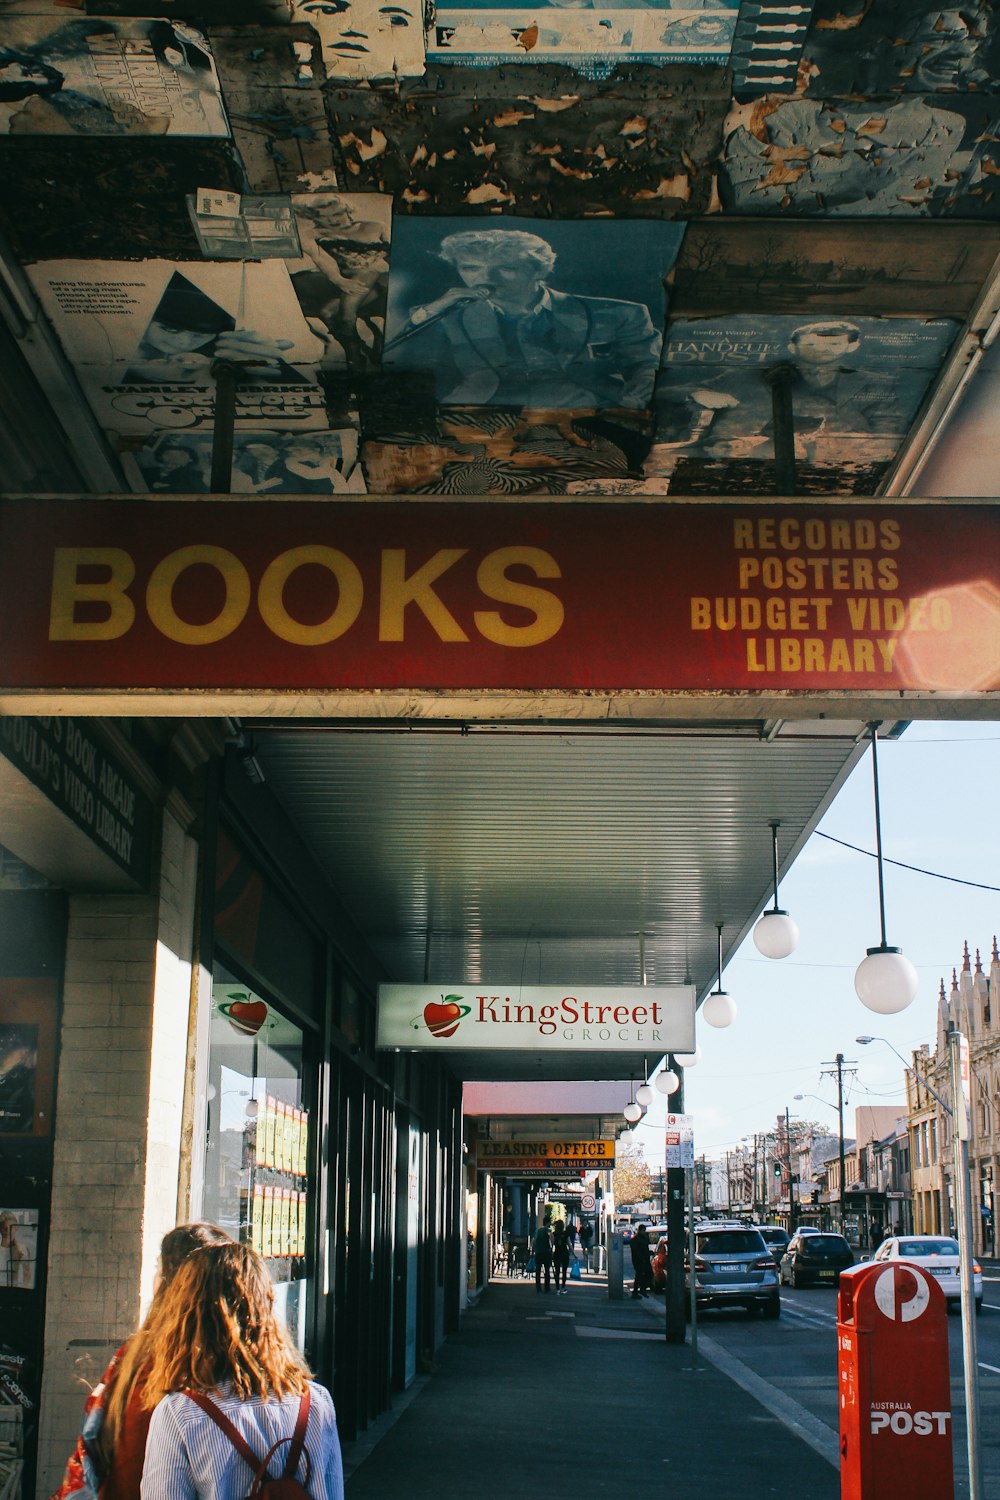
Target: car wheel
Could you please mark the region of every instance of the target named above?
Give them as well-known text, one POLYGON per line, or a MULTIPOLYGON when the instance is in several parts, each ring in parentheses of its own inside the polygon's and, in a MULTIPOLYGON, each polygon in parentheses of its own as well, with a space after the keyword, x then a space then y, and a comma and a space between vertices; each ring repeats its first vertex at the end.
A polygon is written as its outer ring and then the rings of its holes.
POLYGON ((977 1316, 981 1314, 982 1308, 982 1298, 977 1298, 975 1301, 975 1313, 977 1316))
POLYGON ((781 1305, 779 1297, 775 1296, 767 1303, 763 1306, 763 1315, 766 1320, 776 1320, 780 1318, 781 1312, 781 1305))
POLYGON ((794 1289, 799 1289, 803 1283, 800 1275, 797 1269, 793 1269, 791 1275, 791 1284, 794 1289))

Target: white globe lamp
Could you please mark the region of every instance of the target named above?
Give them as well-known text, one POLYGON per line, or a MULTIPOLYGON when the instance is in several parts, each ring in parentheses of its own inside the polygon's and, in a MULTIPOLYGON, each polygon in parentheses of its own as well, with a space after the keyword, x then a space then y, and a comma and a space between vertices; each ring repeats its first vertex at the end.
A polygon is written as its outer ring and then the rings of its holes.
POLYGON ((753 941, 759 952, 765 957, 777 960, 787 957, 797 947, 799 940, 799 928, 787 912, 778 907, 778 821, 771 825, 772 839, 773 891, 774 901, 773 909, 762 914, 753 930, 753 941))
POLYGON ((670 1067, 656 1074, 655 1081, 656 1087, 660 1093, 668 1096, 676 1092, 680 1082, 678 1074, 670 1067))
POLYGON ((729 994, 721 990, 713 991, 702 1004, 702 1017, 707 1024, 718 1029, 723 1029, 732 1024, 736 1017, 737 1009, 735 1002, 729 994))
POLYGON ((872 1011, 881 1014, 894 1014, 908 1007, 916 996, 919 980, 915 967, 897 947, 880 946, 867 950, 867 955, 855 972, 855 990, 862 1004, 872 1011))
POLYGON ((685 1069, 696 1066, 702 1060, 702 1051, 699 1045, 696 1045, 695 1049, 692 1053, 682 1054, 674 1054, 674 1063, 685 1069))

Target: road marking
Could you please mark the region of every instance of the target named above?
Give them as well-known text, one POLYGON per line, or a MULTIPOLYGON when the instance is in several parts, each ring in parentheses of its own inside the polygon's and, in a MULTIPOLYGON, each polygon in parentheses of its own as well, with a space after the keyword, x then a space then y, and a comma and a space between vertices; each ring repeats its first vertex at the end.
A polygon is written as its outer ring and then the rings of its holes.
POLYGON ((712 1338, 699 1332, 698 1349, 701 1354, 755 1399, 768 1411, 799 1437, 834 1468, 840 1470, 839 1434, 791 1398, 780 1392, 725 1349, 712 1338))
POLYGON ((1000 1374, 1000 1368, 983 1362, 979 1362, 979 1368, 995 1373, 1000 1374))
POLYGON ((810 1327, 829 1329, 836 1327, 836 1318, 832 1315, 819 1310, 806 1310, 782 1297, 782 1304, 783 1314, 810 1327))

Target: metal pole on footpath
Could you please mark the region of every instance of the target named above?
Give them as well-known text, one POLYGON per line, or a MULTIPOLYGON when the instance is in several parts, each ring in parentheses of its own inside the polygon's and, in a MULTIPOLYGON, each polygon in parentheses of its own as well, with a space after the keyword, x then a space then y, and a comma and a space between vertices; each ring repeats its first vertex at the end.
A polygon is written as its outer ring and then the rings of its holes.
POLYGON ((983 1474, 980 1444, 980 1421, 977 1350, 974 1297, 972 1204, 969 1171, 969 1148, 970 1122, 965 1084, 968 1068, 967 1042, 959 1030, 953 1026, 948 1031, 952 1108, 952 1125, 954 1160, 953 1170, 957 1236, 959 1245, 964 1379, 970 1500, 983 1500, 983 1474))

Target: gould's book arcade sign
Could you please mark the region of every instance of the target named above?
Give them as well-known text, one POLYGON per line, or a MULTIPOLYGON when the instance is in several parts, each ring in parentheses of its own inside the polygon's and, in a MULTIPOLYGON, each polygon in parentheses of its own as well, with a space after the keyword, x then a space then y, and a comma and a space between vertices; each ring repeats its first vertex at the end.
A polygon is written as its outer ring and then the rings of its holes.
POLYGON ((9 710, 18 696, 48 692, 312 693, 418 691, 745 693, 949 694, 974 698, 1000 692, 1000 506, 972 503, 737 504, 710 502, 553 502, 249 500, 46 500, 0 499, 0 691, 9 710))

